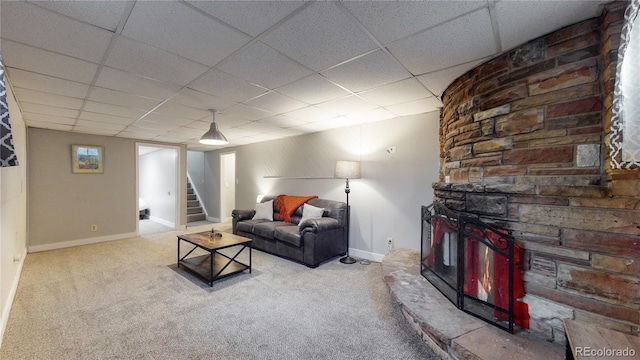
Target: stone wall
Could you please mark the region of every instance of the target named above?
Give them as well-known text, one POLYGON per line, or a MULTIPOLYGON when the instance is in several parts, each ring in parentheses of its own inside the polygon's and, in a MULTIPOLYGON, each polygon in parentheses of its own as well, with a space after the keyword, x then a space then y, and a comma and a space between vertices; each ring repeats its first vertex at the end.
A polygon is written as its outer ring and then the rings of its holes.
POLYGON ((512 231, 519 245, 524 249, 526 300, 530 308, 532 329, 557 342, 565 342, 561 319, 566 318, 580 319, 638 335, 640 322, 640 170, 613 170, 609 167, 607 137, 610 130, 612 97, 620 33, 627 2, 614 2, 606 5, 601 16, 559 30, 525 44, 474 69, 456 80, 444 93, 440 129, 441 181, 433 184, 436 199, 453 209, 479 214, 485 220, 512 231))

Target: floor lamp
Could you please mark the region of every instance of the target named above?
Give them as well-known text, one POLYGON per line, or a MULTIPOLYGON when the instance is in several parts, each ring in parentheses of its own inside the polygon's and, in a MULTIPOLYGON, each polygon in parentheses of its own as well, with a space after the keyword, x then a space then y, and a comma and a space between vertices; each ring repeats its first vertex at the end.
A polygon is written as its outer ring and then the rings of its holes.
POLYGON ((347 221, 346 225, 347 243, 347 251, 346 256, 340 259, 340 263, 351 264, 356 263, 356 260, 349 256, 349 241, 350 219, 349 194, 350 192, 349 183, 349 179, 356 179, 360 178, 360 162, 356 161, 337 161, 335 169, 335 178, 346 179, 346 185, 345 189, 347 210, 347 221))

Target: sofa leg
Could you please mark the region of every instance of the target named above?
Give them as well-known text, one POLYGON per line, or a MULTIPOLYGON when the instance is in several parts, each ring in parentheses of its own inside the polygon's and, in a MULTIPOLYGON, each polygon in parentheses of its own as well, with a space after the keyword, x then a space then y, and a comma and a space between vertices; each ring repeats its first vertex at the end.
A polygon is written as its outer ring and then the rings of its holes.
POLYGON ((320 265, 318 264, 312 264, 314 265, 309 264, 305 264, 306 266, 313 269, 314 268, 316 268, 320 265))

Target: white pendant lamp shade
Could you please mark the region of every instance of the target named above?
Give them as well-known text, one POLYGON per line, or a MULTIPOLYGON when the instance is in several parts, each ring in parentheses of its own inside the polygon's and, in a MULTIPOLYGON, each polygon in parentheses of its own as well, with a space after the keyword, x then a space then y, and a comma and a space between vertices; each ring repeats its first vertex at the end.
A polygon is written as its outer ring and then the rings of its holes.
POLYGON ((215 115, 217 111, 212 109, 211 111, 213 115, 213 119, 209 130, 203 135, 199 141, 201 144, 210 145, 224 145, 228 144, 228 141, 224 135, 219 131, 215 122, 215 115))

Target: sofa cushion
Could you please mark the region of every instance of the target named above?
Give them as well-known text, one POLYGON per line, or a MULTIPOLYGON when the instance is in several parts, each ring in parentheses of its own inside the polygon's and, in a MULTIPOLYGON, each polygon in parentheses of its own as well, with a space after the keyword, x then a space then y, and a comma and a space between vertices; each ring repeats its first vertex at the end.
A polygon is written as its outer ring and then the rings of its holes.
POLYGON ((300 231, 298 227, 299 226, 292 225, 279 227, 275 230, 274 238, 278 240, 285 242, 298 247, 302 246, 302 240, 300 235, 300 231))
POLYGON ((255 214, 253 217, 254 220, 258 220, 262 219, 272 221, 273 219, 273 200, 272 200, 265 202, 261 203, 257 203, 255 206, 255 214))
POLYGON ((324 212, 324 208, 319 208, 314 206, 310 204, 304 204, 303 207, 303 212, 302 217, 299 222, 300 226, 305 220, 310 219, 315 219, 320 218, 322 217, 324 212))
POLYGON ((270 239, 274 239, 274 233, 276 228, 284 226, 291 226, 291 224, 286 222, 278 221, 267 221, 258 223, 253 226, 253 234, 264 237, 270 239))
POLYGON ((244 221, 239 221, 236 226, 238 231, 253 233, 253 228, 255 224, 257 224, 267 222, 267 220, 242 220, 244 221))

